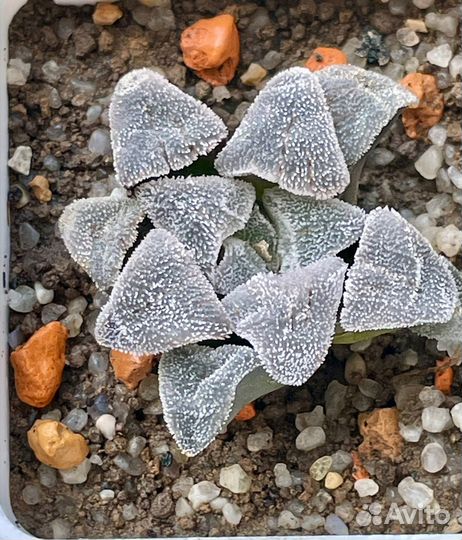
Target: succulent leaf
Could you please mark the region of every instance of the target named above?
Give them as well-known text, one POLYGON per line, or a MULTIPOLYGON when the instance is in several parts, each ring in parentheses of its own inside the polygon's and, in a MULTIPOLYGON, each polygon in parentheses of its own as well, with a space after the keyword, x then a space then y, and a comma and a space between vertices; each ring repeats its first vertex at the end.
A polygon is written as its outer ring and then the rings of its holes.
POLYGON ((321 87, 316 76, 307 69, 295 67, 277 74, 263 89, 249 108, 239 127, 216 159, 215 165, 220 174, 227 176, 243 176, 253 174, 274 183, 295 194, 306 195, 321 199, 331 198, 343 191, 349 183, 349 173, 337 139, 332 118, 321 87))
POLYGON ((95 332, 95 337, 100 344, 111 348, 140 355, 161 353, 183 345, 209 339, 220 339, 229 334, 229 325, 227 317, 210 284, 195 262, 191 253, 170 232, 160 229, 156 229, 151 231, 134 251, 115 284, 109 299, 98 316, 95 332))
POLYGON ((65 245, 73 259, 91 276, 97 286, 102 289, 110 287, 116 279, 122 266, 126 254, 137 238, 137 228, 144 215, 138 203, 134 200, 120 194, 119 189, 113 195, 105 197, 98 197, 76 200, 65 208, 59 220, 59 229, 65 245))
POLYGON ((417 102, 416 96, 398 83, 379 73, 351 65, 333 65, 317 71, 315 75, 318 79, 323 89, 334 123, 339 143, 348 165, 353 165, 370 149, 381 132, 395 116, 399 110, 417 102))
POLYGON ((229 293, 238 286, 246 282, 253 276, 262 272, 267 272, 266 263, 249 243, 234 237, 230 237, 223 242, 224 254, 222 260, 220 261, 213 274, 213 279, 215 290, 219 295, 225 295, 229 293))
POLYGON ((250 216, 244 228, 236 232, 234 236, 249 243, 266 262, 273 262, 273 258, 276 250, 277 238, 276 232, 273 226, 265 216, 261 212, 257 203, 256 203, 253 208, 250 216))
POLYGON ((363 229, 365 216, 364 211, 357 207, 336 199, 321 201, 311 198, 294 195, 278 188, 273 188, 264 192, 263 203, 268 214, 275 226, 278 234, 278 252, 281 262, 281 271, 293 270, 301 266, 305 266, 328 255, 334 255, 351 245, 358 239, 363 229))
POLYGON ((342 293, 346 263, 335 257, 328 257, 299 269, 281 274, 258 274, 226 296, 222 302, 234 326, 235 333, 250 342, 256 351, 266 372, 278 383, 290 385, 299 385, 304 383, 324 361, 334 333, 337 313, 342 293))
POLYGON ((227 130, 222 120, 204 104, 183 92, 161 75, 149 69, 144 68, 131 71, 117 83, 110 105, 110 121, 115 170, 121 183, 128 188, 146 179, 167 174, 172 170, 178 170, 191 164, 198 156, 207 154, 226 136, 227 130))
POLYGON ((209 445, 228 422, 234 404, 237 386, 247 375, 258 367, 259 363, 256 353, 250 347, 231 345, 225 345, 216 349, 198 345, 190 345, 164 354, 159 363, 159 387, 165 422, 181 450, 188 456, 196 455, 209 445))
POLYGON ((192 250, 199 266, 209 275, 215 267, 220 249, 225 238, 244 227, 251 213, 255 197, 255 191, 252 185, 244 181, 216 176, 164 178, 146 183, 137 189, 137 196, 141 205, 154 225, 170 231, 188 248, 192 250))
POLYGON ((341 326, 348 331, 362 331, 410 327, 426 323, 443 323, 450 319, 455 309, 457 293, 454 280, 444 258, 436 254, 428 242, 420 233, 395 211, 387 208, 374 209, 367 217, 353 265, 349 270, 345 288, 344 305, 341 315, 341 326))

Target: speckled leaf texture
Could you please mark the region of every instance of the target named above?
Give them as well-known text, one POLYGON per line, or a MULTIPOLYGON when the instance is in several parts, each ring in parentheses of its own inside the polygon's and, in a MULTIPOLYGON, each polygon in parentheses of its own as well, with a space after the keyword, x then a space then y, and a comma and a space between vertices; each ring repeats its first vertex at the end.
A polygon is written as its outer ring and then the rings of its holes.
POLYGON ((357 207, 336 199, 321 201, 311 198, 294 195, 279 188, 274 188, 265 191, 263 197, 263 204, 278 233, 278 252, 281 262, 281 271, 291 270, 307 265, 328 255, 335 255, 357 241, 363 229, 365 216, 364 211, 357 207))
POLYGON ((276 232, 273 226, 260 210, 259 205, 255 203, 250 216, 244 228, 236 232, 234 236, 249 243, 266 262, 272 262, 275 252, 277 241, 277 237, 276 232))
POLYGON ((161 229, 155 229, 150 232, 133 253, 115 284, 108 302, 103 308, 97 320, 95 334, 97 340, 101 345, 122 351, 137 354, 157 354, 188 344, 208 339, 220 339, 229 335, 229 325, 227 317, 210 284, 195 262, 191 253, 170 233, 161 229))
POLYGON ((448 262, 449 268, 454 278, 457 290, 458 296, 454 312, 450 320, 446 323, 432 324, 428 324, 412 328, 416 333, 425 337, 436 340, 438 350, 445 351, 451 356, 455 356, 462 354, 462 272, 456 269, 455 266, 448 262))
POLYGON ((344 305, 341 315, 341 324, 346 331, 360 331, 401 328, 410 327, 426 323, 440 323, 447 322, 453 314, 455 308, 457 293, 454 279, 447 266, 446 260, 434 252, 430 244, 420 233, 395 211, 387 208, 379 208, 374 210, 367 216, 364 231, 359 243, 354 262, 348 273, 343 301, 344 305))
POLYGON ((119 182, 130 188, 145 179, 166 175, 172 170, 178 170, 191 164, 199 156, 207 154, 226 136, 227 130, 222 120, 204 104, 183 92, 161 75, 149 69, 144 68, 131 71, 119 80, 114 91, 109 111, 114 164, 119 182))
POLYGON ((234 326, 235 333, 250 342, 256 351, 265 370, 277 382, 288 385, 301 385, 313 374, 324 361, 333 337, 338 309, 342 294, 344 277, 347 265, 337 257, 327 257, 306 267, 281 274, 258 274, 224 298, 222 302, 234 326))
POLYGON ((230 237, 223 242, 224 255, 213 274, 213 279, 215 290, 219 295, 226 295, 240 285, 245 283, 253 276, 259 273, 267 272, 266 263, 249 243, 234 237, 230 237))
POLYGON ((59 229, 65 245, 73 259, 89 274, 97 286, 101 289, 109 288, 116 279, 122 266, 127 251, 134 243, 137 237, 137 228, 144 215, 137 201, 123 196, 98 197, 76 200, 65 208, 59 220, 59 229))
POLYGON ((307 69, 295 67, 282 72, 274 77, 259 94, 248 110, 240 125, 225 147, 217 157, 215 164, 219 173, 225 176, 236 176, 255 175, 274 183, 295 194, 311 196, 320 199, 328 199, 344 191, 349 182, 349 173, 337 139, 333 122, 322 88, 316 76, 307 69))
POLYGON ((245 346, 225 345, 216 349, 198 345, 192 345, 164 354, 159 363, 159 387, 165 421, 180 449, 188 456, 196 455, 209 445, 226 425, 235 400, 236 388, 243 378, 257 367, 259 362, 253 349, 245 346))
POLYGON ((191 249, 200 267, 209 274, 215 267, 220 249, 224 239, 243 228, 250 216, 255 199, 255 191, 252 185, 246 182, 217 176, 164 178, 144 184, 137 189, 137 196, 141 205, 154 225, 165 229, 173 233, 187 248, 191 249))
POLYGON ((400 110, 418 101, 415 95, 393 80, 381 74, 351 65, 336 65, 327 67, 315 73, 323 89, 334 123, 339 143, 348 165, 353 165, 369 150, 381 132, 400 110))

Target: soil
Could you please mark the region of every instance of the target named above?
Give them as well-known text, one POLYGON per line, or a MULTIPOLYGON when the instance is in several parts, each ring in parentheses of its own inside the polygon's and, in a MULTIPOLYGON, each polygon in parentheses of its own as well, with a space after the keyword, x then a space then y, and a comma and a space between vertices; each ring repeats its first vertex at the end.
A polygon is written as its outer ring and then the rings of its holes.
MULTIPOLYGON (((309 467, 316 458, 340 450, 355 451, 362 440, 358 427, 358 411, 352 404, 358 388, 345 382, 344 363, 351 352, 348 346, 334 346, 325 364, 302 388, 284 388, 257 401, 257 417, 249 422, 233 422, 202 455, 188 459, 179 453, 161 417, 150 404, 115 380, 111 369, 101 378, 88 371, 87 362, 90 353, 101 350, 91 334, 98 306, 96 291, 87 275, 71 260, 56 231, 56 222, 64 207, 75 199, 111 191, 114 176, 111 155, 96 156, 87 150, 88 138, 96 128, 107 128, 107 102, 118 79, 132 68, 161 67, 172 82, 208 103, 232 129, 239 123, 234 110, 243 102, 251 102, 258 92, 238 80, 251 62, 260 62, 270 49, 283 53, 283 60, 270 74, 303 62, 317 46, 343 46, 350 37, 361 37, 370 26, 392 36, 407 18, 421 18, 421 11, 411 4, 402 15, 391 15, 386 3, 336 0, 316 3, 312 0, 241 2, 187 0, 174 2, 175 28, 170 31, 152 31, 136 23, 131 13, 134 3, 120 2, 125 14, 115 25, 103 28, 92 24, 93 6, 63 7, 44 0, 32 0, 18 12, 10 28, 10 58, 20 57, 33 65, 27 84, 10 88, 10 149, 24 144, 33 148, 32 169, 27 177, 11 172, 11 288, 37 281, 54 290, 54 304, 65 305, 72 299, 83 295, 88 302, 81 334, 69 340, 68 363, 61 388, 53 404, 39 412, 19 401, 11 383, 11 497, 15 515, 24 528, 41 538, 53 537, 52 523, 59 518, 71 537, 137 537, 265 535, 298 535, 307 533, 278 526, 277 519, 284 509, 302 517, 315 511, 325 517, 346 501, 351 505, 351 518, 345 518, 350 534, 442 532, 448 524, 384 522, 380 519, 361 527, 354 517, 374 501, 386 508, 395 500, 398 481, 409 475, 433 488, 438 504, 457 519, 461 488, 460 431, 454 428, 435 437, 444 442, 449 464, 438 474, 429 474, 420 467, 420 453, 432 434, 423 435, 418 443, 406 443, 397 464, 382 458, 364 463, 381 488, 377 496, 360 498, 355 490, 351 467, 343 473, 344 483, 320 504, 322 484, 310 478, 309 467), (52 410, 64 417, 71 409, 91 407, 102 393, 110 403, 126 404, 128 415, 113 441, 106 441, 96 429, 92 417, 82 432, 101 464, 94 464, 84 485, 67 485, 59 477, 51 488, 39 484, 38 463, 27 444, 26 434, 35 419, 52 410), (183 65, 178 39, 183 29, 202 17, 210 17, 226 9, 237 14, 242 54, 237 76, 227 87, 232 98, 216 104, 210 88, 183 65), (241 495, 225 494, 240 507, 244 517, 237 527, 229 524, 207 504, 191 516, 178 518, 175 513, 176 490, 171 488, 179 477, 218 482, 220 468, 238 462, 252 478, 251 492, 241 495), (327 444, 308 453, 296 450, 295 415, 325 404, 325 389, 335 379, 348 387, 343 411, 326 424, 327 444), (146 465, 146 473, 131 477, 112 462, 133 435, 143 435, 148 443, 141 456, 146 465), (47 176, 54 197, 44 205, 31 196, 27 205, 15 209, 18 195, 14 183, 25 187, 36 174, 47 176), (269 426, 274 432, 272 448, 254 454, 247 449, 247 436, 269 426), (37 247, 27 250, 20 248, 18 226, 27 221, 41 234, 37 247), (277 488, 273 470, 276 463, 284 463, 298 480, 291 488, 277 488), (64 68, 54 83, 45 82, 41 66, 51 59, 64 68), (25 503, 22 494, 25 485, 40 486, 40 502, 32 506, 25 503), (105 109, 95 124, 86 120, 87 107, 99 103, 105 109), (60 170, 49 170, 43 162, 47 156, 55 156, 60 170), (113 489, 116 498, 104 503, 98 494, 104 489, 113 489), (52 87, 57 89, 62 103, 54 109, 50 94, 52 87), (132 502, 137 511, 133 518, 126 509, 132 502), (60 37, 66 24, 72 29, 66 38, 60 37)), ((424 213, 425 203, 436 194, 435 182, 422 179, 414 169, 414 161, 429 144, 408 140, 399 120, 381 145, 395 153, 395 160, 384 168, 366 166, 360 190, 360 204, 367 209, 382 205, 424 213)), ((371 403, 369 409, 396 405, 397 377, 408 377, 413 383, 432 386, 435 361, 442 356, 433 343, 405 331, 376 338, 364 352, 369 378, 380 384, 380 396, 371 403), (402 361, 409 349, 417 352, 418 362, 411 370, 402 361)), ((41 326, 41 305, 28 314, 11 313, 10 330, 20 328, 25 339, 41 326)), ((452 83, 444 89, 447 104, 444 125, 456 123, 459 113, 456 89, 452 83)), ((452 396, 445 398, 447 408, 462 395, 462 377, 458 366, 452 396)), ((441 224, 453 223, 462 229, 460 207, 442 219, 441 224)), ((457 5, 456 1, 436 2, 442 13, 457 5)), ((434 42, 435 34, 421 35, 422 41, 434 42)), ((426 64, 427 73, 439 69, 426 64)), ((325 534, 323 526, 313 533, 325 534)), ((461 268, 460 254, 455 264, 461 268)), ((404 411, 410 418, 416 413, 404 411)))

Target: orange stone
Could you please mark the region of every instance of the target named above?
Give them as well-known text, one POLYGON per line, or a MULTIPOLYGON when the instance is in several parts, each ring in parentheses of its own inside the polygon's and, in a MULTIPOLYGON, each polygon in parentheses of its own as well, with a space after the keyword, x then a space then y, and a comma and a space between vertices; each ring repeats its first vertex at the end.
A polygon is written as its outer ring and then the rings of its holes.
POLYGON ((437 361, 437 366, 435 374, 435 387, 442 392, 447 395, 451 395, 452 386, 454 379, 454 370, 451 364, 451 358, 447 357, 437 361))
POLYGON ((346 54, 339 49, 335 48, 324 47, 320 47, 315 49, 311 55, 305 63, 305 67, 309 68, 312 71, 317 71, 331 65, 346 64, 348 63, 348 58, 346 54))
POLYGON ((69 469, 77 466, 83 462, 89 451, 88 444, 82 435, 74 433, 65 425, 55 420, 36 420, 32 427, 27 434, 28 442, 36 457, 39 461, 51 467, 58 469, 69 469))
POLYGON ((394 406, 393 408, 386 408, 376 409, 369 413, 363 413, 359 415, 359 427, 363 440, 358 449, 361 456, 367 459, 376 459, 377 457, 394 461, 399 461, 402 453, 403 445, 403 439, 399 431, 399 410, 394 406))
POLYGON ((188 67, 196 71, 198 76, 213 86, 220 86, 228 84, 234 76, 239 63, 240 43, 239 35, 234 17, 229 14, 223 14, 212 18, 200 20, 184 30, 181 36, 180 46, 183 53, 183 60, 188 67))
POLYGON ((140 356, 115 350, 112 350, 110 358, 116 378, 125 383, 128 388, 135 389, 138 385, 151 371, 153 362, 157 358, 153 355, 146 355, 140 356))
POLYGON ((438 87, 436 77, 427 74, 417 73, 411 73, 402 79, 401 84, 414 93, 419 98, 419 104, 409 107, 402 113, 402 121, 407 135, 413 139, 423 139, 427 136, 429 129, 440 121, 444 111, 444 97, 438 87))
POLYGON ((353 462, 353 468, 352 475, 355 480, 370 478, 370 476, 367 470, 364 466, 361 459, 360 454, 356 451, 352 451, 351 454, 353 462))
POLYGON ((37 174, 29 184, 33 191, 34 195, 38 201, 42 203, 49 202, 52 198, 52 193, 49 187, 49 183, 46 177, 37 174))
POLYGON ((66 327, 59 322, 53 321, 39 329, 25 344, 18 347, 11 355, 11 362, 14 368, 16 392, 20 400, 34 407, 42 408, 48 405, 53 399, 62 381, 62 375, 66 360, 65 353, 68 331, 66 327))
POLYGON ((235 417, 235 420, 240 421, 248 421, 254 418, 257 414, 253 403, 248 403, 250 404, 245 405, 235 417))
POLYGON ((119 6, 111 3, 98 3, 95 8, 92 18, 94 23, 101 26, 109 26, 113 24, 123 16, 123 12, 119 6))

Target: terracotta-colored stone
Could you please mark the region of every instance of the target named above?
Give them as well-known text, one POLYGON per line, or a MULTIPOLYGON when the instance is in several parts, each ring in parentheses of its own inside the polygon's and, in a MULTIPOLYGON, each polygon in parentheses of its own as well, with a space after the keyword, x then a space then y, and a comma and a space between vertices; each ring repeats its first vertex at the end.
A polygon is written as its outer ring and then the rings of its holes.
POLYGON ((63 370, 65 365, 65 353, 68 330, 64 325, 57 321, 53 321, 39 329, 25 344, 18 347, 11 355, 11 362, 14 367, 16 391, 20 400, 34 407, 43 408, 51 402, 61 383, 63 370))
POLYGON ((249 403, 243 407, 235 417, 235 420, 240 421, 248 421, 252 419, 257 415, 255 407, 253 403, 249 403))
POLYGON ((311 55, 305 63, 305 67, 309 68, 312 71, 317 71, 331 65, 346 64, 348 63, 348 58, 346 54, 339 49, 335 48, 324 47, 320 47, 315 49, 311 55))
POLYGON ((364 466, 361 457, 357 451, 352 451, 351 454, 353 462, 353 468, 352 475, 355 480, 370 478, 370 476, 368 472, 364 466))
POLYGON ((239 35, 234 17, 229 14, 223 14, 212 18, 200 20, 184 30, 181 36, 180 46, 183 52, 183 58, 186 65, 195 71, 198 76, 213 86, 220 86, 228 84, 234 76, 239 63, 240 43, 239 35))
POLYGON ((49 187, 49 183, 46 177, 37 174, 29 184, 33 191, 34 195, 39 202, 44 203, 49 202, 52 198, 52 193, 49 187))
POLYGON ((399 412, 397 408, 386 408, 376 409, 369 413, 363 413, 359 415, 359 426, 360 432, 363 437, 363 441, 358 449, 360 454, 367 459, 374 459, 378 457, 395 461, 399 461, 401 457, 403 446, 403 439, 399 432, 399 412))
POLYGON ((436 78, 432 75, 419 73, 411 73, 402 79, 401 84, 414 93, 419 98, 419 104, 409 107, 402 113, 402 121, 406 132, 409 137, 413 139, 423 139, 427 136, 429 129, 440 121, 444 111, 444 97, 438 87, 436 78))
POLYGON ((82 435, 74 433, 65 425, 55 420, 36 420, 32 427, 27 434, 28 442, 36 457, 39 461, 51 467, 58 469, 69 469, 78 465, 83 462, 89 451, 88 444, 82 435))
POLYGON ((115 4, 109 3, 98 3, 95 8, 92 18, 94 23, 101 26, 109 26, 113 24, 123 16, 123 12, 119 6, 115 4))
POLYGON ((435 387, 442 392, 447 395, 451 395, 452 385, 454 382, 454 370, 451 364, 451 357, 447 357, 442 359, 437 360, 437 365, 435 373, 435 387))
POLYGON ((153 362, 157 357, 150 355, 146 355, 140 356, 115 350, 112 350, 110 358, 116 378, 125 383, 128 388, 134 389, 138 386, 139 382, 145 378, 151 371, 153 362))

